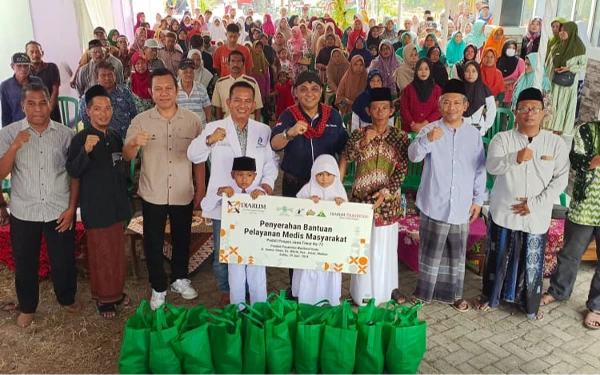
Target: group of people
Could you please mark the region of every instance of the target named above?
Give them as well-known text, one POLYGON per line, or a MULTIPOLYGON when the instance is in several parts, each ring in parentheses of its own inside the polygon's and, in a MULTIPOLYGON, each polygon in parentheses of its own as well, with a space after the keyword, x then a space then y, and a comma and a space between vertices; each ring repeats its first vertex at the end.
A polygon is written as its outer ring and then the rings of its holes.
MULTIPOLYGON (((212 223, 214 233, 220 233, 222 195, 249 194, 254 200, 272 194, 281 168, 283 197, 372 204, 374 217, 370 249, 370 274, 352 276, 350 296, 360 306, 373 297, 378 304, 392 298, 398 303, 438 300, 464 313, 473 306, 462 296, 468 225, 479 217, 486 197, 486 171, 496 177, 490 200, 486 270, 482 290, 474 305, 481 310, 494 309, 501 299, 519 304, 530 319, 543 319, 539 306, 570 297, 579 259, 597 227, 595 174, 599 163, 594 141, 597 129, 591 123, 575 130, 575 147, 569 156, 565 143, 556 133, 572 134, 577 96, 577 74, 586 68, 585 44, 579 37, 576 23, 555 19, 546 61, 547 73, 541 89, 533 88, 542 19, 532 18, 518 54, 518 42, 506 39, 502 27, 495 27, 487 38, 483 30, 492 19, 485 2, 477 2, 479 15, 469 33, 469 8, 454 17, 458 29, 450 34, 445 52, 437 24, 428 18, 411 20, 399 31, 391 18, 367 30, 367 17, 356 15, 353 25, 342 32, 331 18, 308 17, 308 8, 288 18, 285 8, 275 22, 266 14, 262 22, 249 15, 237 23, 234 9, 223 19, 196 10, 179 21, 169 12, 152 27, 138 14, 133 45, 117 31, 97 27, 71 83, 80 93, 80 118, 86 129, 75 135, 56 118, 58 82, 54 64, 43 62, 43 47, 33 40, 11 59, 15 75, 2 84, 1 178, 11 174, 10 222, 20 314, 18 325, 30 325, 38 303, 37 256, 41 234, 47 238, 56 298, 68 311, 77 311, 74 253, 74 216, 78 205, 87 232, 92 296, 102 317, 113 319, 119 306, 131 302, 124 292, 125 271, 124 224, 132 215, 128 193, 128 163, 142 155, 138 194, 142 202, 145 256, 152 291, 151 306, 154 310, 165 302, 168 289, 188 300, 198 297, 187 275, 193 209, 200 209, 212 223), (408 301, 398 289, 398 223, 402 215, 400 192, 410 162, 425 164, 415 203, 420 211, 420 248, 418 284, 408 301), (578 175, 558 270, 547 294, 541 294, 543 255, 553 202, 568 184, 569 158, 578 175), (486 152, 482 141, 500 105, 513 109, 517 120, 514 129, 495 135, 486 152), (172 242, 171 275, 166 274, 162 252, 167 217, 170 221, 172 242), (349 195, 342 184, 350 163, 356 163, 355 179, 349 195), (550 122, 543 123, 550 107, 554 113, 550 122), (213 42, 216 35, 225 37, 220 46, 213 42), (394 126, 393 117, 399 111, 400 126, 394 126), (351 114, 347 131, 342 116, 351 114), (333 95, 332 107, 322 99, 333 95), (276 126, 266 125, 274 113, 276 126)), ((244 302, 248 291, 251 303, 266 299, 266 269, 255 265, 226 265, 215 254, 214 269, 221 295, 220 305, 244 302)), ((326 299, 335 306, 341 298, 340 274, 290 269, 290 295, 307 304, 326 299)), ((600 328, 600 273, 595 272, 585 325, 600 328)), ((220 236, 214 236, 214 249, 220 249, 220 236)))

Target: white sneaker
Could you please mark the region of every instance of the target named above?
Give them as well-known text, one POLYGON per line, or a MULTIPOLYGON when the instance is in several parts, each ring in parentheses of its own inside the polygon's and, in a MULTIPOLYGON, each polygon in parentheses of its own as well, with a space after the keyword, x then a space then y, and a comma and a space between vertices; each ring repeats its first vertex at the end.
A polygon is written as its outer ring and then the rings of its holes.
POLYGON ((188 279, 178 279, 171 284, 171 291, 178 293, 185 299, 190 300, 196 298, 198 295, 194 288, 191 285, 191 281, 188 279))
POLYGON ((152 295, 150 303, 150 306, 153 311, 157 309, 161 306, 166 302, 166 291, 162 292, 157 292, 156 290, 152 289, 152 295))

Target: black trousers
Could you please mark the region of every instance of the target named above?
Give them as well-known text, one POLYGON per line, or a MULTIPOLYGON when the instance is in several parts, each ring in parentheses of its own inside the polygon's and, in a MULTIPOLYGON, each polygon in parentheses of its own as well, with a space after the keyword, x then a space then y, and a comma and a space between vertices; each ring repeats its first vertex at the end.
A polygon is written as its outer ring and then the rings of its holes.
MULTIPOLYGON (((282 182, 282 196, 287 197, 296 197, 297 193, 301 190, 305 183, 297 180, 293 180, 284 176, 282 182)), ((293 273, 293 269, 289 269, 289 279, 290 287, 291 289, 293 273)))
POLYGON ((66 306, 72 305, 75 301, 75 296, 77 288, 77 271, 75 265, 75 231, 74 227, 70 230, 60 233, 56 230, 57 224, 56 220, 49 222, 35 222, 22 220, 10 215, 10 231, 12 248, 16 271, 15 282, 18 301, 21 312, 29 314, 36 312, 39 302, 39 282, 38 275, 41 240, 43 234, 46 240, 51 269, 51 278, 57 300, 61 305, 66 306))
POLYGON ((166 220, 168 215, 170 220, 172 253, 171 262, 171 283, 179 279, 186 279, 188 275, 188 270, 192 217, 193 213, 193 203, 191 202, 187 205, 156 205, 142 200, 143 229, 144 237, 144 247, 150 284, 155 291, 164 292, 167 288, 167 275, 164 266, 163 248, 164 244, 166 220))

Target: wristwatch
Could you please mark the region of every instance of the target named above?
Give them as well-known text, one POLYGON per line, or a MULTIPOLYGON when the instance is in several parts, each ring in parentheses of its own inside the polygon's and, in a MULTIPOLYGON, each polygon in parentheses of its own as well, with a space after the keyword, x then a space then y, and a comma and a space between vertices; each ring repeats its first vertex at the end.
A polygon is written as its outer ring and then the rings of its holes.
POLYGON ((292 137, 288 136, 287 131, 289 129, 286 129, 281 133, 284 138, 289 141, 290 140, 291 140, 295 137, 292 137))

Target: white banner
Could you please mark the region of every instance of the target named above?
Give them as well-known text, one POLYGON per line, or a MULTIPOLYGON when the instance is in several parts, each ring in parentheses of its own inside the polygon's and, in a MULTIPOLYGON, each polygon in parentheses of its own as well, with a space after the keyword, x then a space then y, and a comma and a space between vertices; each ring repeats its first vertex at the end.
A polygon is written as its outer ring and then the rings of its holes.
POLYGON ((323 201, 316 203, 308 199, 289 198, 273 196, 261 196, 254 200, 247 194, 237 194, 229 198, 223 197, 221 230, 220 237, 219 262, 224 263, 249 264, 288 268, 315 270, 345 273, 367 274, 369 266, 369 248, 373 218, 372 204, 344 203, 338 206, 335 202, 323 201))

